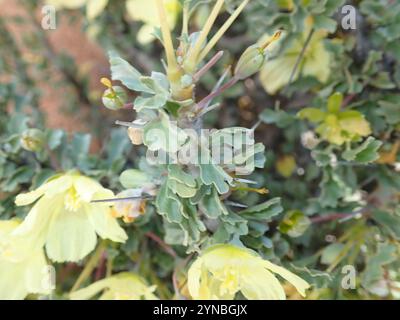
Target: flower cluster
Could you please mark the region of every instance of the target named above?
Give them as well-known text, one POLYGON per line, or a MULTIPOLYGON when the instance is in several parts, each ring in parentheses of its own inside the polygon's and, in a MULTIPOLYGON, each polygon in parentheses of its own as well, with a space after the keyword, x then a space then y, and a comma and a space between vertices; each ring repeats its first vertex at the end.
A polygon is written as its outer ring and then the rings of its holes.
POLYGON ((63 175, 54 176, 37 189, 25 194, 18 195, 15 201, 18 206, 23 206, 35 203, 25 219, 20 224, 13 220, 1 222, 2 226, 0 241, 1 255, 0 265, 3 274, 22 274, 18 279, 22 279, 13 290, 10 282, 13 277, 2 277, 0 281, 1 292, 7 298, 23 299, 28 293, 49 293, 50 285, 43 283, 48 280, 46 273, 47 264, 44 254, 44 249, 49 259, 55 262, 77 262, 81 260, 94 250, 97 242, 97 236, 117 242, 125 242, 127 238, 126 234, 112 215, 109 204, 91 202, 106 197, 113 197, 112 191, 104 188, 97 182, 76 172, 71 172, 63 175))

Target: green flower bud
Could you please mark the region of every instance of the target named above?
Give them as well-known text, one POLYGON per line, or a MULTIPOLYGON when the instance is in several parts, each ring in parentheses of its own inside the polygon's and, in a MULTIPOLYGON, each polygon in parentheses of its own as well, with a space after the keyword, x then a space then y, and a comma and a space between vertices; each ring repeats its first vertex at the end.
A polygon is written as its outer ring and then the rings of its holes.
POLYGON ((234 77, 238 79, 238 80, 242 80, 251 76, 260 70, 265 60, 265 55, 264 51, 260 46, 256 45, 252 45, 246 49, 239 59, 239 60, 234 71, 234 77))
POLYGON ((29 129, 23 132, 20 139, 20 143, 23 149, 33 152, 39 151, 43 148, 45 141, 46 138, 44 133, 40 130, 35 128, 31 129, 29 129))
POLYGON ((117 110, 122 108, 125 104, 127 99, 127 95, 125 91, 122 87, 118 86, 114 86, 109 88, 104 92, 102 99, 102 101, 105 107, 112 110, 117 110))
POLYGON ((239 80, 243 80, 251 76, 260 70, 264 63, 266 55, 266 50, 269 45, 280 38, 282 31, 278 30, 274 35, 261 45, 256 44, 251 46, 246 49, 239 59, 234 72, 234 77, 239 80))

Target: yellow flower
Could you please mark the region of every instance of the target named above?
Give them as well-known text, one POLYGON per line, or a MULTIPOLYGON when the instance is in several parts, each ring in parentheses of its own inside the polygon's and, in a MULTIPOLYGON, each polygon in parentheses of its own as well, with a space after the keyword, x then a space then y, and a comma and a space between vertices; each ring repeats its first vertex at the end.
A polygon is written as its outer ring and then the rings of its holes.
POLYGON ((77 9, 81 7, 86 6, 86 15, 88 20, 90 21, 94 19, 101 14, 101 13, 105 8, 110 0, 47 0, 47 3, 54 6, 57 9, 63 9, 61 8, 70 9, 77 9))
POLYGON ((32 192, 18 195, 15 202, 19 206, 30 204, 39 199, 30 211, 23 223, 15 230, 14 234, 22 236, 30 240, 30 245, 40 247, 45 245, 47 254, 50 259, 59 262, 81 260, 95 248, 97 240, 96 233, 102 238, 106 238, 118 242, 124 242, 127 238, 125 231, 119 226, 117 221, 111 214, 111 210, 107 203, 92 203, 91 200, 113 198, 113 192, 104 188, 98 182, 74 172, 56 176, 32 192))
POLYGON ((343 95, 340 93, 335 93, 328 98, 328 101, 326 111, 316 108, 303 108, 298 114, 299 117, 303 119, 307 119, 312 122, 319 124, 316 131, 320 136, 323 139, 337 145, 341 145, 346 142, 356 141, 365 136, 371 135, 371 130, 369 122, 365 119, 363 114, 355 110, 341 110, 341 106, 343 101, 343 95))
POLYGON ((13 232, 21 222, 14 220, 0 221, 0 300, 19 300, 23 299, 30 293, 50 294, 51 286, 49 279, 46 275, 47 265, 45 257, 42 248, 37 248, 31 251, 26 245, 26 241, 22 238, 13 236, 13 232))
POLYGON ((148 286, 142 278, 135 274, 127 272, 123 272, 93 283, 85 288, 81 289, 70 294, 70 299, 75 300, 86 300, 91 298, 100 292, 103 292, 99 299, 104 300, 154 300, 158 299, 153 293, 157 286, 148 286))
POLYGON ((248 249, 226 244, 220 244, 212 247, 206 250, 191 266, 188 273, 188 286, 191 296, 195 299, 233 299, 236 293, 240 291, 247 299, 258 300, 282 300, 286 299, 284 289, 273 273, 277 273, 293 285, 302 296, 305 296, 305 290, 309 287, 308 283, 296 275, 284 268, 263 259, 254 252, 248 249))
POLYGON ((291 155, 284 155, 280 157, 279 158, 275 164, 276 168, 276 169, 279 173, 281 175, 286 178, 289 178, 293 173, 296 169, 296 163, 295 158, 291 155))
MULTIPOLYGON (((274 94, 286 85, 288 84, 292 72, 294 68, 299 55, 302 50, 309 32, 309 26, 306 31, 298 38, 293 40, 289 47, 277 57, 266 61, 260 72, 260 81, 266 91, 270 94, 274 94)), ((326 49, 323 42, 327 35, 327 33, 323 30, 317 30, 313 35, 304 53, 303 58, 294 75, 293 80, 294 82, 301 74, 304 76, 312 76, 318 79, 320 82, 324 83, 329 79, 330 71, 331 55, 326 49)))
MULTIPOLYGON (((126 8, 129 15, 132 19, 143 22, 144 24, 140 29, 137 34, 137 38, 140 43, 145 44, 151 42, 154 38, 153 33, 155 27, 159 27, 159 20, 157 12, 156 1, 152 0, 127 0, 126 4, 126 8)), ((175 27, 176 22, 181 9, 180 5, 179 0, 163 0, 167 15, 168 24, 171 29, 175 27)))

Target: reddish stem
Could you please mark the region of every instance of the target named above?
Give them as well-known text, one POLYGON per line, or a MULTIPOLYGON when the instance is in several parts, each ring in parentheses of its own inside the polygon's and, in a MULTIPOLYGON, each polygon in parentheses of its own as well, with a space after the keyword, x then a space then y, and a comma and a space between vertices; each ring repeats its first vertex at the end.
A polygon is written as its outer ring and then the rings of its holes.
POLYGON ((162 240, 162 239, 152 232, 148 232, 144 234, 146 236, 154 241, 160 245, 164 250, 166 252, 173 257, 176 258, 177 256, 176 252, 162 240))

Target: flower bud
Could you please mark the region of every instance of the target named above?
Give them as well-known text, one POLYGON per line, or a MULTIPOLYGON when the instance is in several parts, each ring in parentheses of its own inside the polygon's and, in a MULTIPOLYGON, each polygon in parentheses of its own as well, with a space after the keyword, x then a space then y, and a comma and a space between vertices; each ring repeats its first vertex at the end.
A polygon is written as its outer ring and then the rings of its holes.
POLYGON ((39 151, 43 148, 45 141, 45 135, 41 130, 34 128, 33 129, 29 129, 23 132, 20 139, 20 142, 23 149, 34 152, 39 151))
POLYGON ((125 91, 122 87, 118 86, 114 86, 109 88, 104 92, 102 99, 102 101, 105 107, 112 110, 117 110, 122 108, 125 104, 127 99, 127 95, 125 91))
POLYGON ((111 212, 113 217, 117 218, 121 217, 125 223, 130 223, 144 214, 146 209, 146 200, 141 198, 143 189, 129 189, 121 192, 115 196, 118 198, 137 197, 137 199, 135 199, 124 201, 116 202, 113 207, 111 212))
POLYGON ((143 142, 143 129, 141 128, 128 127, 128 136, 130 139, 133 145, 141 145, 143 142))
POLYGON ((239 59, 239 60, 234 71, 234 75, 238 80, 242 80, 251 76, 260 70, 265 60, 265 55, 264 51, 260 46, 256 45, 252 45, 246 49, 239 59))
POLYGON ((246 49, 239 59, 235 69, 234 73, 235 79, 242 80, 251 76, 260 70, 264 63, 266 55, 266 50, 269 45, 279 39, 281 35, 282 31, 278 30, 274 35, 267 40, 264 44, 260 45, 256 44, 251 46, 246 49))

